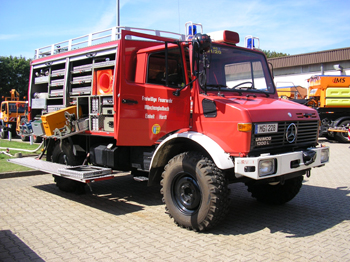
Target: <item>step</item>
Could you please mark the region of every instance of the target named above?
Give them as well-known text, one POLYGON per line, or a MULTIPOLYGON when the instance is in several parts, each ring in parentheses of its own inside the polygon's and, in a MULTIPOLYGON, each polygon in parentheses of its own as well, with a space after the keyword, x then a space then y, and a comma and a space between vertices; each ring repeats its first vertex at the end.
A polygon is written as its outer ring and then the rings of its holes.
POLYGON ((96 181, 109 179, 114 178, 111 168, 98 167, 92 166, 69 166, 62 164, 45 161, 30 157, 20 158, 8 159, 8 162, 28 167, 37 170, 43 171, 47 173, 59 176, 62 176, 70 179, 79 181, 84 183, 88 183, 96 181))

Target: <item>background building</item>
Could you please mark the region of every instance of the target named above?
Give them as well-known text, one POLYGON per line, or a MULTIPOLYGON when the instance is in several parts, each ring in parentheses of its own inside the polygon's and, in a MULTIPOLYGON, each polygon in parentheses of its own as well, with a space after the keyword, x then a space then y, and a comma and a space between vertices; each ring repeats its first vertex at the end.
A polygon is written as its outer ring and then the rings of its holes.
POLYGON ((295 55, 288 56, 268 59, 269 62, 273 65, 274 79, 276 87, 291 86, 295 85, 296 86, 308 87, 307 79, 314 75, 350 75, 350 47, 348 48, 344 48, 324 51, 318 52, 295 55))

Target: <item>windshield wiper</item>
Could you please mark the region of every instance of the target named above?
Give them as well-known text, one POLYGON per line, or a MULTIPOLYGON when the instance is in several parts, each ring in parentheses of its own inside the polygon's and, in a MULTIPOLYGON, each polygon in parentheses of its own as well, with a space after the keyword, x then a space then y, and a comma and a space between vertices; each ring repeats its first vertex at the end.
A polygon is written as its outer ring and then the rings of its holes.
POLYGON ((222 86, 223 88, 227 88, 227 86, 222 84, 208 84, 205 86, 210 87, 214 87, 218 88, 218 96, 225 96, 219 92, 221 92, 221 90, 222 86))
POLYGON ((239 89, 231 88, 225 85, 221 84, 207 84, 207 87, 211 87, 218 88, 219 94, 220 95, 223 95, 221 94, 220 94, 221 88, 227 88, 226 91, 237 92, 238 92, 240 96, 241 94, 242 96, 243 92, 255 93, 262 93, 266 95, 266 97, 269 97, 271 95, 265 91, 260 90, 253 87, 250 87, 245 90, 241 89, 239 89))
POLYGON ((226 85, 220 84, 207 84, 207 87, 216 87, 220 89, 222 87, 228 87, 226 85))
POLYGON ((247 92, 251 92, 256 93, 254 92, 261 93, 262 93, 266 95, 266 97, 269 97, 271 95, 265 91, 257 89, 253 89, 255 90, 244 90, 247 92))

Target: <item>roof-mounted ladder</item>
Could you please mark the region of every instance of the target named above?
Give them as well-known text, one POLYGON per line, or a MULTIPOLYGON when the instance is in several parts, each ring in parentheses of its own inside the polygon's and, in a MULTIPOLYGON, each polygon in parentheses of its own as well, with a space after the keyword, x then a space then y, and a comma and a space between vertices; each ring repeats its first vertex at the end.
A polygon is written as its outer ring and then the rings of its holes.
POLYGON ((123 27, 115 27, 74 38, 61 42, 55 43, 51 45, 36 49, 34 59, 36 59, 72 50, 90 46, 120 39, 121 30, 126 30, 138 32, 143 33, 153 34, 153 35, 171 38, 184 41, 185 40, 185 36, 181 34, 165 31, 158 30, 137 28, 129 27, 123 27))

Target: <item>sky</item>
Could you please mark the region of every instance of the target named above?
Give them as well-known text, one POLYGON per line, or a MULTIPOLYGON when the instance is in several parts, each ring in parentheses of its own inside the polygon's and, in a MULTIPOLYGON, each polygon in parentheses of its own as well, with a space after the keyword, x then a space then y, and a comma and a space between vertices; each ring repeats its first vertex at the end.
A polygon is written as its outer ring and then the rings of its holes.
MULTIPOLYGON (((120 0, 120 25, 132 27, 155 29, 185 34, 185 23, 189 21, 202 24, 205 33, 223 30, 236 31, 240 36, 239 46, 244 46, 244 39, 248 34, 260 38, 260 49, 286 53, 291 55, 350 47, 350 0, 250 0, 244 1, 238 0, 120 0)), ((0 56, 20 56, 33 59, 35 49, 116 26, 117 22, 117 0, 62 0, 58 1, 42 0, 0 0, 0 56)))

